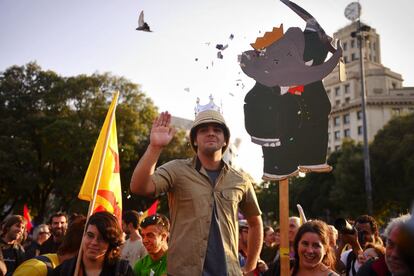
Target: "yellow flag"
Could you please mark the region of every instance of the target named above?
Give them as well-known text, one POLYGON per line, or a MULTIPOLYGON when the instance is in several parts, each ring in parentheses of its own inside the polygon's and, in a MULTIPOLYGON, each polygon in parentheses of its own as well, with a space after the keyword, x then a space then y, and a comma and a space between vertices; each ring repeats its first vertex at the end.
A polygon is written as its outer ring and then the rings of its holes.
POLYGON ((119 94, 117 91, 110 106, 93 152, 91 160, 78 196, 80 199, 92 202, 95 196, 95 202, 92 207, 93 213, 101 211, 107 211, 114 214, 118 219, 121 225, 122 215, 122 197, 120 177, 120 172, 116 126, 115 111, 119 94), (98 185, 96 195, 95 194, 95 185, 98 185))

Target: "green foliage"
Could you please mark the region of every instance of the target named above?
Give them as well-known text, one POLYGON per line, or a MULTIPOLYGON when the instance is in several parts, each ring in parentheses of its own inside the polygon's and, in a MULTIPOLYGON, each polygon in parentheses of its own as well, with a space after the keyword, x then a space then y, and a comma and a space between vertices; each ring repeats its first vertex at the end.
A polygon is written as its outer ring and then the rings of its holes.
MULTIPOLYGON (((0 172, 0 206, 4 206, 0 218, 13 211, 18 212, 26 202, 39 223, 51 212, 60 209, 70 212, 75 211, 85 211, 88 204, 77 199, 77 195, 90 160, 97 139, 114 92, 121 91, 116 114, 120 160, 121 172, 121 180, 124 196, 124 202, 128 202, 129 183, 134 167, 147 146, 150 128, 158 110, 152 102, 140 89, 139 85, 132 83, 124 78, 105 74, 82 75, 71 77, 62 77, 51 71, 44 71, 35 63, 29 63, 24 66, 12 66, 0 74, 0 172)), ((187 141, 181 132, 162 157, 163 163, 173 156, 188 156, 187 141)), ((146 206, 146 201, 139 201, 138 205, 146 206)))
POLYGON ((259 203, 262 213, 263 220, 265 225, 271 225, 274 221, 278 221, 279 215, 279 188, 278 183, 274 182, 269 182, 267 183, 262 183, 261 187, 257 191, 256 189, 257 199, 259 203))
POLYGON ((336 165, 333 172, 335 180, 335 184, 332 188, 330 195, 330 199, 338 205, 340 211, 339 213, 341 217, 355 217, 366 212, 366 202, 364 180, 363 150, 361 145, 357 145, 352 141, 344 141, 341 148, 341 154, 338 158, 336 165))
POLYGON ((388 212, 388 208, 392 207, 392 216, 402 212, 407 212, 414 198, 414 185, 413 181, 414 177, 414 113, 407 116, 397 117, 391 120, 382 130, 378 132, 370 148, 372 165, 374 206, 378 213, 388 212))

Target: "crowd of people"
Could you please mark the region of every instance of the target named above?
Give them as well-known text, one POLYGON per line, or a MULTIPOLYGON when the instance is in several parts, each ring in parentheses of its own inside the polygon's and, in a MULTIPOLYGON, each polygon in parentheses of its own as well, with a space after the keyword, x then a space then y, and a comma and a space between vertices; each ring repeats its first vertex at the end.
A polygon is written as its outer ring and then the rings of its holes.
POLYGON ((222 157, 229 143, 230 132, 221 113, 216 106, 198 110, 190 132, 191 145, 195 153, 194 158, 173 160, 155 168, 163 149, 173 140, 175 131, 171 125, 171 114, 163 112, 153 121, 148 148, 137 164, 132 177, 130 188, 133 193, 154 197, 168 194, 169 216, 157 214, 141 218, 138 212, 130 210, 124 212, 121 226, 119 221, 112 213, 98 212, 87 218, 81 215, 73 215, 69 218, 61 212, 52 215, 48 224, 41 224, 34 229, 28 243, 25 218, 18 215, 10 215, 1 224, 0 275, 127 275, 150 276, 173 275, 193 275, 214 276, 237 275, 280 275, 281 261, 288 254, 290 261, 290 275, 298 276, 315 275, 327 276, 342 275, 382 275, 403 276, 414 275, 414 220, 409 213, 390 220, 382 232, 374 218, 368 215, 359 216, 351 223, 345 220, 330 226, 322 220, 315 219, 304 222, 297 217, 289 217, 288 249, 280 248, 280 230, 269 225, 263 226, 260 208, 250 179, 227 164, 222 157))
MULTIPOLYGON (((170 244, 171 225, 168 218, 160 213, 141 219, 138 212, 131 210, 124 212, 122 227, 115 216, 107 212, 99 212, 92 215, 86 222, 86 216, 78 215, 67 222, 67 216, 63 213, 52 214, 51 223, 57 214, 66 222, 62 225, 55 225, 56 229, 50 233, 59 233, 61 238, 55 247, 48 247, 43 255, 38 248, 44 246, 46 237, 39 238, 40 232, 48 232, 49 224, 42 224, 34 228, 29 238, 30 242, 24 240, 26 220, 17 214, 9 217, 2 222, 0 262, 1 275, 14 275, 18 276, 31 275, 74 275, 76 268, 83 275, 189 275, 185 273, 167 274, 167 255, 171 255, 170 244)), ((320 220, 310 220, 300 225, 299 217, 289 217, 290 275, 321 275, 328 276, 343 275, 358 276, 381 275, 404 276, 414 275, 413 263, 414 227, 414 220, 409 213, 390 220, 381 233, 375 218, 367 215, 360 216, 346 228, 330 225, 320 220)), ((280 233, 278 228, 274 229, 270 226, 264 226, 262 235, 263 243, 255 266, 249 275, 280 276, 280 233)), ((240 272, 235 274, 230 273, 226 275, 241 275, 248 256, 249 225, 245 219, 239 219, 238 226, 237 260, 240 272)), ((191 240, 187 240, 188 246, 192 245, 191 240)), ((216 275, 204 273, 199 275, 216 275)), ((48 238, 53 240, 53 234, 48 238)))

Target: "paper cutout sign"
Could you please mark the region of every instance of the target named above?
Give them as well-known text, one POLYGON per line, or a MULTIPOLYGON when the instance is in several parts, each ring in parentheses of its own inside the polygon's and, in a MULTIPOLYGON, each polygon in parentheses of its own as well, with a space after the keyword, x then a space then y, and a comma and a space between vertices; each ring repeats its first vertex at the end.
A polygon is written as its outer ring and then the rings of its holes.
POLYGON ((256 80, 256 85, 246 94, 244 107, 245 117, 245 126, 253 142, 262 146, 264 162, 264 180, 280 180, 297 174, 299 170, 307 172, 311 171, 322 172, 331 170, 330 166, 326 164, 326 155, 328 139, 328 119, 331 109, 330 102, 322 82, 323 78, 333 71, 342 55, 342 49, 338 40, 334 48, 332 44, 332 38, 327 35, 312 15, 291 1, 280 0, 306 21, 306 27, 304 31, 297 27, 289 28, 284 35, 260 50, 256 49, 243 52, 240 63, 241 68, 245 74, 256 80), (328 52, 332 52, 332 56, 325 62, 328 52))

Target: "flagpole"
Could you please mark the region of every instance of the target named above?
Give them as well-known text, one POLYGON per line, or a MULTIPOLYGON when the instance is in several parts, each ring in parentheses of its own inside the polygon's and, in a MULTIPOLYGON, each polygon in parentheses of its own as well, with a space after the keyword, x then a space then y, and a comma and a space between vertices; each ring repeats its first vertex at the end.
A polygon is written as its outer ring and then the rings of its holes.
POLYGON ((279 181, 279 220, 280 226, 280 246, 279 251, 280 257, 280 275, 284 276, 289 275, 290 271, 290 247, 288 235, 289 227, 289 183, 288 179, 284 179, 279 181))
MULTIPOLYGON (((97 176, 95 180, 92 200, 90 202, 86 219, 87 221, 93 212, 93 206, 95 205, 97 192, 98 190, 98 184, 102 175, 103 166, 105 159, 108 143, 111 132, 110 132, 115 114, 116 109, 118 102, 119 92, 118 90, 115 94, 113 101, 115 100, 115 105, 113 110, 112 111, 107 130, 104 142, 104 146, 101 154, 100 159, 97 176)), ((83 253, 82 248, 83 240, 83 236, 82 239, 81 244, 78 255, 75 269, 74 276, 78 276, 79 274, 80 264, 83 253)), ((85 227, 84 232, 85 233, 86 232, 86 228, 85 227)))

